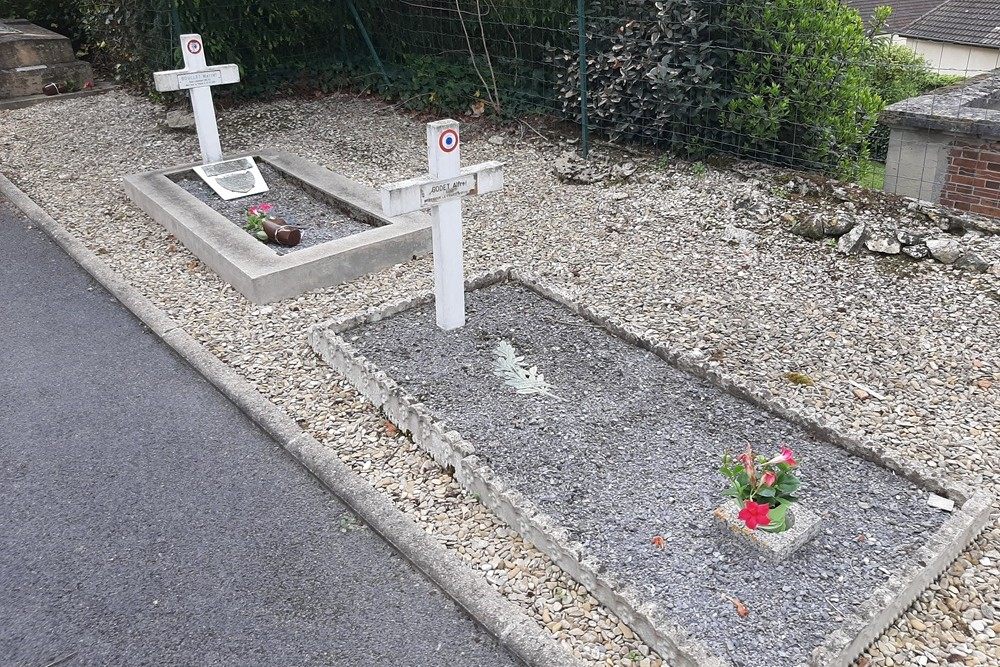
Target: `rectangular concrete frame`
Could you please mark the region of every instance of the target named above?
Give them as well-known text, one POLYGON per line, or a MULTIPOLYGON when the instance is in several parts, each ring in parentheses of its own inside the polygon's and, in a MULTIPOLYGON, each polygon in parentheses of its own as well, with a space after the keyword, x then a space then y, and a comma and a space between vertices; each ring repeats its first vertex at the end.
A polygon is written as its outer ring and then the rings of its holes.
MULTIPOLYGON (((357 327, 433 301, 433 293, 427 293, 316 326, 310 330, 310 342, 317 354, 379 408, 442 466, 452 467, 459 482, 529 542, 534 544, 611 610, 673 667, 730 667, 729 659, 715 654, 683 630, 681 625, 653 602, 643 599, 633 587, 608 576, 603 565, 585 552, 583 545, 571 539, 566 531, 487 466, 472 445, 361 354, 341 334, 357 327)), ((707 365, 669 347, 651 342, 610 314, 577 303, 540 278, 505 268, 467 282, 467 291, 506 281, 516 282, 560 304, 623 340, 654 353, 676 367, 713 383, 716 387, 808 430, 811 434, 901 475, 932 492, 954 499, 958 508, 916 553, 908 568, 895 574, 851 613, 825 643, 815 648, 806 665, 847 667, 958 557, 966 545, 982 531, 990 516, 992 497, 987 491, 974 491, 942 477, 934 470, 882 453, 859 441, 847 438, 783 405, 758 389, 723 377, 707 365)))
POLYGON ((128 176, 124 180, 125 189, 133 202, 176 237, 196 256, 248 299, 259 304, 296 296, 309 290, 333 286, 415 258, 431 251, 431 217, 420 212, 389 218, 382 215, 379 192, 320 166, 286 152, 262 152, 231 157, 257 157, 299 184, 311 194, 347 210, 352 216, 375 226, 369 230, 285 254, 279 255, 226 218, 176 184, 170 177, 191 170, 197 163, 128 176))

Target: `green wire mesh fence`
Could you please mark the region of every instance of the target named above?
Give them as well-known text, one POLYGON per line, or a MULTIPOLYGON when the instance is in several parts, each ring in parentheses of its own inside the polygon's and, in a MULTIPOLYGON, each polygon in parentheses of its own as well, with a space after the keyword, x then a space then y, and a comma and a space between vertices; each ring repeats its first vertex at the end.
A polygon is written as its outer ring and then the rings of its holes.
MULTIPOLYGON (((888 38, 887 18, 878 11, 863 19, 850 5, 853 0, 249 0, 83 0, 78 4, 95 60, 104 57, 123 79, 148 84, 151 71, 180 65, 177 36, 183 32, 201 32, 210 62, 236 62, 242 69, 238 95, 261 96, 280 91, 368 89, 396 100, 401 107, 435 113, 521 117, 540 114, 579 124, 584 152, 591 132, 605 139, 654 145, 690 157, 723 153, 855 179, 874 173, 871 185, 878 187, 881 164, 889 150, 889 131, 876 120, 886 106, 978 73, 974 67, 945 70, 888 38)), ((988 203, 1000 210, 1000 189, 988 203)))

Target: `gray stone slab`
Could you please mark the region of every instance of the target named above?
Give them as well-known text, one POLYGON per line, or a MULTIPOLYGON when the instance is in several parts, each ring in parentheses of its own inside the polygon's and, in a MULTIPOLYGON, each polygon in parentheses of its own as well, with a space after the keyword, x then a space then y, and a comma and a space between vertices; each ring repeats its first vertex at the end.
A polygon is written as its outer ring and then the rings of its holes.
MULTIPOLYGON (((416 371, 403 363, 394 378, 372 360, 384 356, 363 333, 396 315, 412 326, 414 312, 428 310, 433 297, 428 293, 370 312, 341 318, 311 331, 311 342, 318 353, 442 464, 454 467, 457 479, 530 542, 536 545, 609 607, 673 666, 743 664, 723 640, 739 635, 705 635, 706 615, 726 613, 725 604, 707 614, 703 600, 689 594, 680 608, 671 590, 671 605, 663 604, 639 573, 650 556, 634 549, 638 571, 623 560, 608 560, 609 548, 601 546, 601 518, 595 516, 591 524, 566 523, 623 481, 606 469, 592 489, 581 483, 575 467, 595 465, 593 457, 566 459, 563 477, 540 480, 538 452, 547 447, 555 458, 583 433, 565 433, 557 405, 542 413, 511 413, 507 418, 542 440, 533 451, 530 442, 508 440, 509 428, 502 420, 476 425, 490 414, 482 411, 481 369, 466 369, 470 380, 457 389, 466 392, 470 415, 455 412, 456 401, 441 403, 442 396, 430 391, 442 378, 442 367, 421 354, 427 351, 419 340, 403 340, 408 359, 424 365, 416 371), (553 427, 547 432, 537 431, 537 421, 544 427, 547 414, 553 427), (500 441, 482 432, 486 428, 505 434, 500 441), (547 484, 556 497, 547 498, 542 492, 547 484), (521 464, 521 454, 531 457, 521 464)), ((772 400, 767 394, 719 376, 712 368, 621 326, 611 315, 582 306, 538 279, 503 270, 471 282, 470 304, 476 308, 476 289, 512 281, 563 306, 566 315, 548 315, 578 328, 596 328, 721 390, 720 397, 702 396, 707 403, 742 401, 761 410, 759 419, 785 436, 800 438, 803 449, 828 452, 837 465, 812 458, 816 478, 835 476, 841 464, 886 480, 902 497, 887 504, 902 504, 922 529, 906 532, 906 552, 893 556, 891 550, 878 551, 893 565, 888 574, 878 573, 878 563, 865 570, 865 584, 819 633, 811 633, 807 650, 779 664, 847 665, 938 576, 987 523, 991 497, 942 478, 936 472, 884 454, 860 442, 848 439, 772 400), (931 491, 955 500, 959 508, 951 515, 928 515, 924 497, 931 491), (791 434, 797 428, 808 436, 791 434)), ((824 545, 810 545, 791 557, 792 570, 811 572, 802 581, 818 578, 821 571, 808 570, 809 557, 822 561, 820 547, 832 546, 824 533, 824 545)), ((581 391, 558 366, 541 369, 556 388, 570 392, 566 411, 574 410, 581 391)), ((834 508, 820 495, 809 500, 842 525, 860 521, 834 508)), ((641 478, 642 468, 632 465, 654 502, 668 502, 656 480, 641 478)), ((649 540, 654 516, 632 526, 642 534, 628 538, 637 543, 649 540)), ((625 494, 617 511, 626 511, 649 500, 625 494)), ((725 556, 733 547, 722 544, 704 554, 707 560, 725 556)), ((633 439, 642 460, 655 461, 655 451, 633 439)), ((449 338, 448 354, 476 342, 449 338)), ((678 433, 698 434, 690 419, 682 418, 678 433)), ((609 459, 632 456, 627 449, 606 448, 609 459)), ((701 581, 703 599, 721 580, 701 581)), ((519 330, 508 317, 502 318, 515 337, 519 330)), ((627 389, 628 379, 612 386, 619 394, 627 389)), ((525 347, 539 343, 522 331, 525 347)), ((421 328, 421 335, 436 340, 440 335, 421 328)), ((890 532, 908 524, 894 520, 890 532)), ((600 422, 607 415, 595 413, 591 418, 600 422)), ((644 370, 637 381, 651 381, 644 370)), ((739 558, 753 558, 746 547, 739 558)), ((651 462, 657 475, 666 469, 651 462)), ((623 536, 620 526, 609 539, 623 536)), ((756 419, 743 422, 753 430, 756 419)), ((775 663, 771 654, 761 664, 775 663)), ((706 507, 707 522, 715 521, 706 507)), ((698 396, 706 390, 692 386, 698 396)), ((662 437, 676 437, 668 429, 662 437)), ((717 438, 732 438, 718 431, 717 438)))
POLYGON ((1000 73, 994 72, 969 79, 960 83, 890 105, 880 114, 880 122, 892 128, 904 128, 942 132, 953 135, 990 140, 1000 138, 1000 73))
POLYGON ((418 212, 387 219, 382 213, 378 192, 306 160, 285 152, 263 152, 250 155, 270 165, 314 195, 346 209, 356 218, 371 225, 369 230, 283 255, 279 255, 181 187, 170 178, 190 171, 193 164, 128 176, 123 180, 127 193, 134 203, 174 235, 194 254, 246 297, 256 303, 265 303, 294 296, 313 289, 333 286, 428 253, 431 247, 431 224, 429 216, 418 212))

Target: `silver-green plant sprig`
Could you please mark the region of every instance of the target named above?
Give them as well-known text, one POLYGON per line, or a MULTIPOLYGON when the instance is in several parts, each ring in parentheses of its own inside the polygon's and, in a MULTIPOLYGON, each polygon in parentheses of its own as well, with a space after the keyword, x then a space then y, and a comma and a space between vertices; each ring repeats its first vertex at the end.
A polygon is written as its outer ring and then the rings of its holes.
POLYGON ((559 400, 563 400, 551 391, 552 387, 545 379, 543 374, 538 371, 537 366, 528 367, 524 362, 524 357, 518 354, 512 344, 502 339, 494 349, 495 360, 494 365, 494 374, 503 379, 505 384, 511 387, 519 394, 540 394, 559 400))

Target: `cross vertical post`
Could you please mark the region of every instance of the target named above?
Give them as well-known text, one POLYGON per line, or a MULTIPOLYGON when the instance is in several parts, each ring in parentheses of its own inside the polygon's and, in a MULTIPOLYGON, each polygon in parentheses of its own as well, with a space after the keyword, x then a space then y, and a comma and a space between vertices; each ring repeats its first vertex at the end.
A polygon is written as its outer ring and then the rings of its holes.
POLYGON ((446 119, 427 124, 427 152, 429 173, 424 176, 386 185, 381 192, 383 210, 390 217, 427 209, 431 211, 432 225, 436 318, 438 326, 446 332, 465 325, 465 304, 463 254, 462 198, 497 191, 503 187, 502 162, 492 161, 462 168, 460 164, 459 122, 446 119))
MULTIPOLYGON (((438 326, 446 331, 465 325, 464 269, 463 258, 462 203, 461 198, 440 203, 432 209, 433 261, 434 265, 436 318, 438 326)), ((427 123, 427 143, 429 175, 438 181, 460 176, 460 159, 459 122, 449 119, 427 123)))
MULTIPOLYGON (((201 151, 205 164, 221 161, 223 157, 212 96, 211 87, 205 86, 191 88, 189 92, 201 151)), ((183 34, 180 38, 185 69, 192 70, 202 70, 207 67, 203 43, 199 34, 183 34)))
POLYGON ((221 147, 211 91, 211 86, 235 83, 240 80, 238 64, 227 64, 210 66, 206 64, 203 42, 199 34, 185 34, 180 36, 181 49, 185 65, 184 69, 154 72, 154 84, 156 90, 162 92, 184 90, 189 91, 201 151, 204 163, 208 164, 221 161, 223 156, 221 147))

